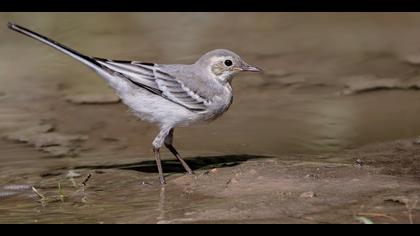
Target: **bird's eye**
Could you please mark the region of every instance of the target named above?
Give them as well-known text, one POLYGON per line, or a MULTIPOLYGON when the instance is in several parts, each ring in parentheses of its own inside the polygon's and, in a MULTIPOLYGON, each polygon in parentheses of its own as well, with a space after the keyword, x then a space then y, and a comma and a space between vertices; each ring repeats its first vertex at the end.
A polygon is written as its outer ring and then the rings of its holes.
POLYGON ((231 60, 225 60, 224 63, 226 66, 232 66, 233 64, 231 60))

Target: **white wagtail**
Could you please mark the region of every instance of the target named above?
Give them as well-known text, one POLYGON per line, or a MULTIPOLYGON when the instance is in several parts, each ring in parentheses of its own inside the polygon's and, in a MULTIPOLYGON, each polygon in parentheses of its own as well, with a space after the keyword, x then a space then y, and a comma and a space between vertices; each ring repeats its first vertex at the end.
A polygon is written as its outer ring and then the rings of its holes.
POLYGON ((194 173, 172 145, 174 127, 183 127, 201 122, 214 120, 228 110, 232 102, 233 98, 231 83, 233 76, 242 71, 259 72, 263 70, 246 63, 236 54, 228 50, 222 49, 213 50, 203 55, 193 64, 188 65, 180 64, 159 64, 134 61, 111 60, 87 56, 65 46, 35 32, 15 24, 9 23, 8 28, 40 41, 78 60, 92 69, 108 82, 125 104, 129 106, 137 116, 143 120, 156 124, 160 127, 160 131, 153 142, 153 149, 159 173, 160 184, 165 184, 160 157, 160 148, 164 144, 181 163, 189 175, 194 173))

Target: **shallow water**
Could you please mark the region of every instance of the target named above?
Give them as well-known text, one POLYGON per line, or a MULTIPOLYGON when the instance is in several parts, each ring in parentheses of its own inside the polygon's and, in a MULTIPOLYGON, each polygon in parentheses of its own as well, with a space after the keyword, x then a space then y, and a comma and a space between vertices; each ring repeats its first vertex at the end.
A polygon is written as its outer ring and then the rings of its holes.
MULTIPOLYGON (((6 26, 7 20, 30 28, 89 55, 114 59, 129 59, 165 63, 191 63, 203 53, 215 48, 226 48, 235 51, 247 61, 264 69, 265 74, 245 74, 234 80, 235 101, 228 113, 210 125, 176 130, 175 137, 177 147, 186 157, 238 155, 277 156, 288 154, 314 154, 335 152, 372 143, 416 136, 420 133, 420 92, 412 90, 375 91, 347 96, 337 96, 352 76, 374 76, 404 80, 418 78, 418 68, 402 61, 403 56, 419 53, 420 14, 313 13, 30 13, 0 13, 0 25, 6 26)), ((75 61, 41 44, 1 27, 0 36, 0 132, 4 133, 36 124, 40 121, 53 122, 59 132, 90 135, 78 158, 54 159, 26 145, 5 141, 0 141, 0 186, 13 185, 42 185, 45 181, 52 184, 44 189, 55 189, 57 181, 61 181, 67 170, 81 166, 119 165, 137 160, 151 160, 150 143, 157 131, 154 127, 134 119, 122 104, 82 106, 66 103, 63 98, 68 95, 97 93, 108 94, 113 92, 96 75, 75 61), (119 138, 119 142, 104 141, 103 136, 119 138), (55 177, 43 174, 60 170, 55 177)), ((52 203, 42 208, 31 190, 0 190, 0 222, 55 222, 58 216, 64 222, 135 222, 165 222, 187 208, 206 205, 208 201, 219 201, 208 196, 194 195, 188 201, 180 196, 186 190, 169 187, 165 193, 165 210, 159 209, 163 196, 159 189, 138 187, 121 191, 124 182, 112 183, 113 178, 133 182, 156 177, 154 173, 123 173, 110 171, 115 175, 98 178, 109 182, 106 189, 93 189, 92 203, 76 203, 81 199, 52 203)), ((70 193, 75 190, 65 186, 70 193)), ((171 158, 166 152, 163 158, 171 158)))

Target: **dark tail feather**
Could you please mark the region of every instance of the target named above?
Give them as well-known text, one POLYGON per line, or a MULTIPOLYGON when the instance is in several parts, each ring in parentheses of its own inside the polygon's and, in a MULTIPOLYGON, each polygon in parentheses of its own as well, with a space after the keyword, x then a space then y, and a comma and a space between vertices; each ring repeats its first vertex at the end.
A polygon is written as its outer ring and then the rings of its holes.
POLYGON ((35 39, 68 55, 78 60, 89 67, 95 70, 102 68, 102 66, 92 58, 82 54, 57 42, 37 33, 18 25, 9 22, 8 24, 8 28, 15 31, 34 39, 35 39))

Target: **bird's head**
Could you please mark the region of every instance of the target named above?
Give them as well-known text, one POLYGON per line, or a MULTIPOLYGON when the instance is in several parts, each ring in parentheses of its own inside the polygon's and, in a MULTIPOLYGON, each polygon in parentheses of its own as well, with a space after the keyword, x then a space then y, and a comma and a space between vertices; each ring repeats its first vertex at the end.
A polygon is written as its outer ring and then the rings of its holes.
POLYGON ((217 49, 209 52, 205 54, 197 60, 196 64, 205 69, 213 76, 223 83, 230 82, 234 76, 240 72, 244 71, 253 72, 259 72, 263 71, 258 67, 252 66, 247 63, 239 56, 233 52, 225 49, 217 49))

